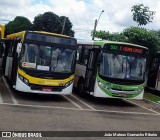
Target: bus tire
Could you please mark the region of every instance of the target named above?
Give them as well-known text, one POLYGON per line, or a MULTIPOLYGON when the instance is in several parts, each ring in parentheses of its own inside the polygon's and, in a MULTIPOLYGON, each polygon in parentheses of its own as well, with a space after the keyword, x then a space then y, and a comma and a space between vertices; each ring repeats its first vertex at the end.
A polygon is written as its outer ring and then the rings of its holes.
POLYGON ((77 89, 77 93, 80 95, 84 94, 84 80, 83 79, 79 79, 78 82, 77 89))

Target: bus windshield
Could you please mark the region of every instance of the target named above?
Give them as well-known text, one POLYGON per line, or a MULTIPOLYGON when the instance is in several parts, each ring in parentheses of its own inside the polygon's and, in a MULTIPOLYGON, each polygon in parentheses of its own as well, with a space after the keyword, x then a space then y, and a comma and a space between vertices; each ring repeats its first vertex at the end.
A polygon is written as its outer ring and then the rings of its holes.
POLYGON ((102 61, 100 65, 99 74, 103 76, 105 76, 111 78, 125 79, 132 80, 143 80, 145 76, 146 62, 146 58, 135 55, 116 54, 114 54, 116 53, 103 53, 102 57, 102 61))
POLYGON ((70 73, 73 71, 74 63, 74 59, 76 50, 71 49, 68 47, 62 47, 64 46, 58 47, 46 45, 42 45, 32 44, 25 43, 23 47, 22 48, 20 59, 20 63, 21 67, 24 67, 30 69, 35 69, 39 70, 56 72, 65 73, 70 73))

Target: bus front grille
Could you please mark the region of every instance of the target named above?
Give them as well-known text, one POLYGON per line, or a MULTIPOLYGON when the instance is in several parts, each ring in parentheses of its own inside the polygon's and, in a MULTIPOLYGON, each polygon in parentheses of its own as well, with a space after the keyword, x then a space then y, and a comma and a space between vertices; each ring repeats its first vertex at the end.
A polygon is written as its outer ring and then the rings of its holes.
POLYGON ((51 91, 52 91, 55 92, 53 91, 57 92, 61 92, 64 88, 64 86, 44 86, 32 84, 30 84, 30 88, 33 90, 36 90, 43 91, 43 89, 51 89, 51 91))

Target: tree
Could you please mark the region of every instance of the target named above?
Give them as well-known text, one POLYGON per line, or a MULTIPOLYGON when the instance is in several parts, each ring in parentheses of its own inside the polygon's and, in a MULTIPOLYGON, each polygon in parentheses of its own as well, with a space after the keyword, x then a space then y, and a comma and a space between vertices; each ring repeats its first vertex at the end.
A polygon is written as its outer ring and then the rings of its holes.
POLYGON ((150 11, 149 8, 150 7, 145 6, 142 4, 137 4, 139 5, 134 5, 131 10, 133 13, 132 17, 133 15, 133 20, 138 23, 138 26, 145 25, 149 23, 150 21, 151 23, 154 17, 155 12, 154 11, 150 11))
POLYGON ((59 29, 59 24, 60 24, 58 20, 59 18, 59 16, 51 12, 47 12, 43 14, 40 14, 34 18, 33 25, 33 30, 45 31, 49 32, 53 32, 57 33, 59 29))
POLYGON ((9 23, 5 25, 5 35, 6 35, 22 31, 26 30, 30 30, 32 28, 32 24, 29 19, 25 18, 27 17, 17 16, 14 20, 9 22, 9 23))
POLYGON ((102 31, 96 31, 91 33, 95 35, 94 36, 103 40, 118 41, 128 42, 127 41, 125 37, 122 33, 113 33, 102 31))
POLYGON ((70 28, 72 28, 72 24, 69 19, 68 17, 63 17, 65 16, 60 17, 52 12, 45 12, 44 14, 40 14, 34 18, 33 25, 33 30, 38 30, 50 32, 57 33, 61 34, 62 33, 63 25, 64 24, 65 24, 63 33, 64 34, 71 36, 74 36, 74 31, 70 28), (65 19, 65 23, 64 22, 65 19))
POLYGON ((124 36, 127 38, 128 42, 144 46, 148 48, 150 53, 152 53, 150 54, 157 52, 155 51, 160 50, 160 37, 158 37, 157 33, 143 28, 133 27, 132 27, 125 29, 123 32, 124 36))

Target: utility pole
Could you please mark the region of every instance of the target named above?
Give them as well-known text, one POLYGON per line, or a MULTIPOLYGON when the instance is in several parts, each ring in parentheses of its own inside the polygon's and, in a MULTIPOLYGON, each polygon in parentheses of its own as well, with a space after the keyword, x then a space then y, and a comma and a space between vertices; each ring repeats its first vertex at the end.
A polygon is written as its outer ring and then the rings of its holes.
POLYGON ((94 35, 95 30, 96 32, 97 20, 96 18, 95 23, 93 33, 92 39, 93 41, 95 36, 94 35))
POLYGON ((62 34, 63 34, 65 26, 66 21, 66 17, 65 16, 63 25, 62 30, 62 34))
POLYGON ((105 11, 103 10, 102 10, 99 16, 98 21, 96 18, 95 23, 93 33, 92 39, 93 41, 95 36, 94 35, 95 30, 96 32, 96 28, 97 26, 102 13, 105 11))

